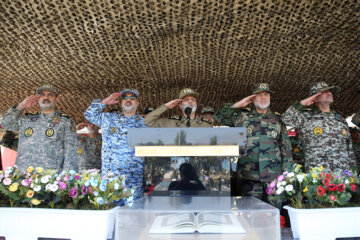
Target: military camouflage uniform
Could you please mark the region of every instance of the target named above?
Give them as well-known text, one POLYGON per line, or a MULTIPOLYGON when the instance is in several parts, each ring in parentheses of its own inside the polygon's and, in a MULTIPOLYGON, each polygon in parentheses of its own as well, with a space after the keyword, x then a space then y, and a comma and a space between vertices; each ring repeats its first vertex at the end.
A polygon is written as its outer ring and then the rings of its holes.
POLYGON ((289 136, 292 148, 292 154, 294 162, 295 162, 302 165, 304 164, 304 159, 302 143, 300 138, 296 135, 297 136, 289 136))
POLYGON ((16 165, 21 169, 26 169, 30 166, 37 167, 41 167, 49 169, 66 170, 72 169, 78 171, 78 159, 76 145, 76 132, 75 125, 71 118, 66 115, 61 113, 57 110, 49 114, 45 115, 41 113, 33 114, 26 114, 20 117, 21 111, 15 109, 17 105, 15 105, 7 112, 0 124, 6 129, 14 131, 19 131, 19 144, 18 153, 16 161, 16 165))
POLYGON ((318 107, 309 108, 305 107, 297 100, 283 115, 282 119, 285 124, 294 127, 300 131, 302 137, 302 141, 304 149, 305 170, 309 170, 309 168, 322 165, 327 170, 341 170, 349 169, 349 166, 356 165, 348 126, 346 121, 346 117, 337 111, 331 111, 330 113, 322 112, 318 107))
POLYGON ((292 163, 291 144, 285 127, 282 123, 279 116, 274 114, 269 108, 267 114, 261 114, 254 110, 242 108, 241 109, 231 108, 232 103, 229 103, 215 113, 215 120, 222 124, 233 127, 245 127, 247 130, 247 146, 245 155, 240 157, 238 163, 238 167, 242 180, 242 185, 240 191, 242 195, 249 195, 264 199, 264 190, 267 182, 271 181, 288 168, 292 163))
POLYGON ((102 137, 99 133, 95 138, 91 138, 90 136, 84 135, 78 135, 77 138, 78 148, 77 152, 79 157, 79 166, 80 170, 97 169, 101 169, 101 155, 102 137))
POLYGON ((352 123, 356 125, 358 127, 360 127, 360 109, 352 119, 352 123))
POLYGON ((144 159, 135 157, 135 150, 127 146, 128 132, 128 128, 141 128, 146 127, 141 116, 137 114, 134 116, 126 116, 122 113, 111 113, 101 112, 106 105, 101 103, 101 100, 95 100, 85 112, 85 116, 88 121, 96 125, 102 129, 102 174, 105 175, 110 171, 117 175, 127 175, 126 186, 135 190, 134 199, 142 198, 143 194, 143 183, 144 163, 144 159))
MULTIPOLYGON (((167 111, 168 109, 165 105, 161 105, 161 106, 149 113, 147 115, 144 120, 144 122, 147 126, 152 127, 174 127, 185 128, 187 123, 187 119, 183 116, 178 116, 167 118, 160 118, 161 114, 167 111)), ((212 127, 212 123, 209 121, 200 117, 196 116, 194 119, 190 120, 190 126, 193 127, 212 127)))

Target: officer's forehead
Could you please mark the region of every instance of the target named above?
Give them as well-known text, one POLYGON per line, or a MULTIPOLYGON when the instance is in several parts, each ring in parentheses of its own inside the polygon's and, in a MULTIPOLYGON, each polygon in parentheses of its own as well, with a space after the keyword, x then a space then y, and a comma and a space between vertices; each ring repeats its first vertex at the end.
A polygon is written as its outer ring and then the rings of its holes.
POLYGON ((128 93, 124 93, 123 96, 135 96, 135 97, 137 96, 133 93, 127 92, 128 93))
POLYGON ((192 96, 187 96, 183 98, 184 101, 193 100, 197 101, 196 100, 196 98, 192 96))
POLYGON ((57 95, 51 91, 43 91, 38 94, 44 95, 48 95, 52 94, 53 95, 57 95))

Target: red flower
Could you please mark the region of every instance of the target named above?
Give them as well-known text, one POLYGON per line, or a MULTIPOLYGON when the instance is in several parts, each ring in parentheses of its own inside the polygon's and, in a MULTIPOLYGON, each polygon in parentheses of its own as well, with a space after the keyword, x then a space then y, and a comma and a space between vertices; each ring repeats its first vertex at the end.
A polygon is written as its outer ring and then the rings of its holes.
POLYGON ((323 196, 324 195, 326 191, 324 187, 320 186, 318 186, 317 189, 317 193, 319 196, 323 196))
POLYGON ((329 179, 333 179, 333 176, 330 174, 326 174, 326 178, 329 179))
POLYGON ((325 172, 321 172, 320 175, 321 179, 322 178, 325 176, 325 172))
POLYGON ((330 200, 335 201, 336 199, 337 198, 333 195, 331 195, 330 198, 330 200))
POLYGON ((331 181, 327 178, 324 178, 322 181, 322 182, 324 186, 328 186, 330 182, 331 181))
POLYGON ((329 184, 327 187, 328 190, 332 192, 333 192, 337 190, 337 188, 336 184, 329 184))
POLYGON ((339 192, 343 192, 344 191, 346 187, 344 183, 341 183, 337 185, 337 189, 339 192))
POLYGON ((356 192, 356 185, 354 184, 350 184, 351 190, 352 192, 356 192))

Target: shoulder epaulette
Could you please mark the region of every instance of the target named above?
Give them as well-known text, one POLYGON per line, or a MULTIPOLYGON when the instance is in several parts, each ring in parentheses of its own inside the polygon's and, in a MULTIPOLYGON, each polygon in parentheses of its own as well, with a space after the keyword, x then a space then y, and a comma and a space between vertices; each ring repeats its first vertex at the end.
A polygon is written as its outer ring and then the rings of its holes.
POLYGON ((71 118, 66 114, 61 113, 60 116, 62 117, 71 118))
POLYGON ((26 113, 24 114, 28 116, 39 115, 39 112, 35 112, 37 113, 26 113))
POLYGON ((177 115, 173 116, 170 116, 169 119, 178 120, 180 120, 180 117, 177 115))
POLYGON ((242 108, 243 111, 250 112, 251 110, 251 108, 242 108))
POLYGON ((278 112, 274 112, 274 114, 281 117, 282 115, 278 112))

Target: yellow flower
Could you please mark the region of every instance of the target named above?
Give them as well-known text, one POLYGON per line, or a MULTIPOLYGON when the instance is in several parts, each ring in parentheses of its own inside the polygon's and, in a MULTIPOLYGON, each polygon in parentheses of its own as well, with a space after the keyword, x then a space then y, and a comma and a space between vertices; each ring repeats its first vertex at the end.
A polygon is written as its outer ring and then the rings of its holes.
POLYGON ((303 191, 303 192, 307 192, 308 191, 308 187, 306 186, 303 191))
POLYGON ((33 190, 29 190, 26 194, 26 195, 28 198, 32 198, 34 194, 34 191, 33 190))
POLYGON ((36 170, 37 173, 41 173, 45 170, 41 167, 37 167, 36 170))
POLYGON ((14 192, 18 190, 19 183, 14 183, 10 185, 9 190, 9 191, 14 192))
POLYGON ((34 167, 30 166, 27 168, 27 172, 30 173, 32 173, 34 169, 34 167))
POLYGON ((35 199, 35 198, 31 200, 31 202, 33 205, 37 205, 41 203, 41 201, 37 199, 35 199))
POLYGON ((320 168, 323 172, 324 169, 323 166, 320 166, 320 168))
POLYGON ((318 178, 318 177, 316 174, 312 174, 313 179, 314 178, 318 178))

